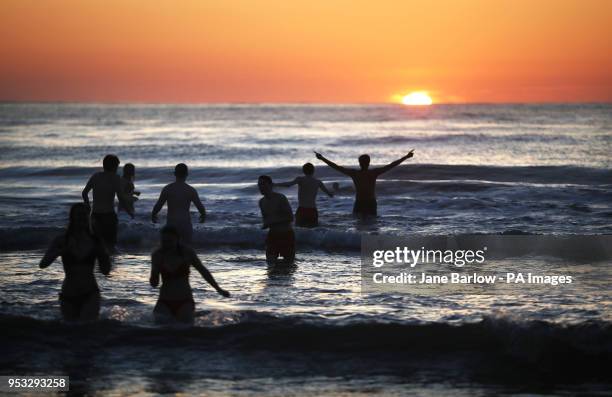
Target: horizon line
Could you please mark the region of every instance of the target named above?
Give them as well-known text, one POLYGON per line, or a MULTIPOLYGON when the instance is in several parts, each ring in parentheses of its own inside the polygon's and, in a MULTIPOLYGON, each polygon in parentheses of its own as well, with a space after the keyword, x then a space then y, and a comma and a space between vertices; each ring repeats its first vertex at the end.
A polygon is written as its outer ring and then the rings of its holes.
POLYGON ((0 100, 0 105, 11 104, 60 104, 69 105, 73 104, 90 105, 163 105, 190 106, 214 105, 231 106, 276 106, 281 105, 310 106, 394 106, 412 108, 427 108, 431 106, 451 106, 480 105, 586 105, 611 105, 612 101, 536 101, 522 102, 518 101, 496 102, 440 102, 429 105, 406 105, 396 102, 327 102, 305 101, 270 102, 262 101, 258 102, 240 101, 215 102, 211 101, 197 102, 187 101, 183 102, 139 101, 91 101, 87 100, 83 101, 67 100, 0 100))

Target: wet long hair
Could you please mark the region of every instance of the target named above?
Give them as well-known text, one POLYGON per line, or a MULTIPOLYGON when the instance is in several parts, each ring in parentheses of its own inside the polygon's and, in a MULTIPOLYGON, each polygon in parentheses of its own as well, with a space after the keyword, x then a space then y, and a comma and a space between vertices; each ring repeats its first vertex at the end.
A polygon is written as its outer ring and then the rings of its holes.
POLYGON ((76 203, 71 206, 69 214, 69 221, 66 232, 65 236, 67 245, 70 237, 76 235, 77 228, 77 212, 82 211, 86 214, 87 224, 85 230, 91 237, 95 237, 94 236, 91 230, 90 222, 89 217, 89 206, 83 203, 76 203))
POLYGON ((180 235, 177 228, 173 226, 169 225, 166 225, 160 229, 160 237, 164 235, 165 234, 169 234, 175 236, 177 240, 177 244, 176 249, 178 253, 182 255, 183 254, 181 246, 181 242, 180 235))

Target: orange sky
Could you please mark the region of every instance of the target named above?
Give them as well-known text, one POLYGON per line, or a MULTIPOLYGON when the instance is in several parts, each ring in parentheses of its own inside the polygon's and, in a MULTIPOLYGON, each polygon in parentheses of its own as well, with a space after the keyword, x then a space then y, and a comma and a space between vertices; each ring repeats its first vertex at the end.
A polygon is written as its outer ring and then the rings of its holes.
POLYGON ((547 102, 612 101, 612 0, 424 0, 420 1, 354 0, 243 0, 179 0, 175 1, 129 0, 1 0, 0 5, 0 100, 135 102, 327 102, 350 103, 391 101, 393 95, 414 90, 428 90, 437 102, 547 102))

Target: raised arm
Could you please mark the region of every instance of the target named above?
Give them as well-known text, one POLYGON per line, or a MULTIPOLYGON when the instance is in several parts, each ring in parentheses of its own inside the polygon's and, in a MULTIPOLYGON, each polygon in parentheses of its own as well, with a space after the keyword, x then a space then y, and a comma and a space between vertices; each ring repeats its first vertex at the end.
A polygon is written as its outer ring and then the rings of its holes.
POLYGON ((407 159, 413 157, 413 154, 414 150, 411 150, 410 152, 401 158, 394 161, 382 167, 376 168, 371 171, 375 172, 378 176, 379 175, 388 171, 399 165, 407 159))
POLYGON ((329 197, 333 197, 335 195, 327 189, 325 185, 322 181, 319 181, 319 188, 329 196, 329 197))
POLYGON ((298 183, 298 179, 297 176, 294 180, 285 182, 275 183, 272 185, 275 187, 289 187, 298 183))
POLYGON ((150 285, 155 288, 159 285, 160 277, 160 256, 158 252, 154 252, 151 258, 151 264, 150 281, 150 285))
POLYGON ((206 211, 204 205, 203 205, 197 192, 194 188, 193 190, 193 194, 192 201, 198 210, 200 214, 200 223, 204 223, 206 216, 206 211))
POLYGON ((161 192, 157 202, 156 203, 153 208, 151 216, 152 218, 152 222, 155 223, 157 222, 157 216, 166 202, 167 200, 167 192, 166 187, 164 187, 161 192))
POLYGON ((65 239, 63 235, 55 238, 51 243, 40 262, 38 266, 42 269, 46 268, 49 266, 61 255, 65 239))
POLYGON ((190 248, 190 254, 192 261, 192 265, 213 288, 221 295, 225 297, 229 297, 231 295, 226 291, 219 286, 216 281, 212 275, 208 270, 202 263, 194 250, 190 248))
POLYGON ((317 152, 314 152, 317 158, 318 159, 324 162, 329 166, 335 170, 349 176, 352 174, 352 170, 344 167, 340 166, 324 157, 323 155, 317 152))

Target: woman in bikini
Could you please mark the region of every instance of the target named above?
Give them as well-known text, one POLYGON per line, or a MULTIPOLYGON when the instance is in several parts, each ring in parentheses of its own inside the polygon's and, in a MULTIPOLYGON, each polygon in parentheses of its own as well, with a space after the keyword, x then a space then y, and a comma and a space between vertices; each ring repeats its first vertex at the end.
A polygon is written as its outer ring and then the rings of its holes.
POLYGON ((193 266, 212 287, 222 296, 229 297, 230 294, 218 285, 212 275, 204 266, 193 249, 180 243, 178 230, 172 226, 166 226, 161 229, 161 246, 153 253, 150 283, 152 287, 158 287, 161 274, 162 282, 159 298, 154 309, 154 314, 157 321, 177 320, 181 322, 192 322, 194 317, 195 305, 189 279, 190 268, 193 266))
POLYGON ((65 275, 60 294, 60 301, 61 311, 64 319, 69 321, 80 320, 94 320, 98 318, 100 307, 100 292, 94 273, 95 262, 98 261, 99 269, 102 274, 108 275, 111 268, 110 258, 102 241, 91 232, 90 227, 89 207, 85 204, 79 203, 72 206, 70 211, 68 228, 64 234, 57 237, 53 241, 39 264, 40 268, 45 268, 51 265, 61 255, 65 275))

